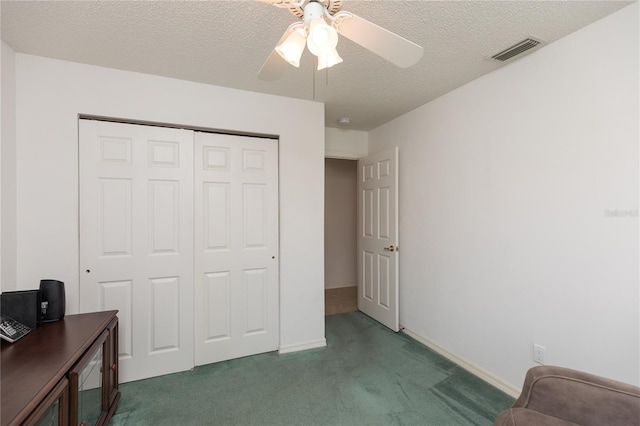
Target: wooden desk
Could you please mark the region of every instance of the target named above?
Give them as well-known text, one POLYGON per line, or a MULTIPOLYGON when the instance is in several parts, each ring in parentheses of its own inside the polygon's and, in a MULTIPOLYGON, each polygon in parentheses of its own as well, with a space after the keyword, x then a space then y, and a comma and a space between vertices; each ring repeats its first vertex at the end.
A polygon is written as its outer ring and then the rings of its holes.
POLYGON ((106 424, 115 411, 120 395, 118 388, 118 332, 117 311, 101 312, 66 316, 63 320, 40 325, 16 343, 2 341, 0 367, 1 425, 35 424, 57 401, 57 412, 58 424, 78 424, 84 420, 78 418, 78 372, 95 359, 94 355, 101 350, 102 363, 100 368, 102 395, 97 424, 106 424))

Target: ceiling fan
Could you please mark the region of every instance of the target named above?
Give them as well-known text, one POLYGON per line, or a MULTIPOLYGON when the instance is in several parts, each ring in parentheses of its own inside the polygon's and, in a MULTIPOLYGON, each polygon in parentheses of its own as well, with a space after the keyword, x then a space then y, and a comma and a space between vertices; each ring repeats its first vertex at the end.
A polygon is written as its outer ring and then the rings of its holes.
POLYGON ((293 23, 285 32, 259 72, 258 77, 263 80, 277 80, 284 72, 288 63, 299 68, 300 58, 306 45, 310 52, 317 57, 317 69, 321 70, 343 62, 337 51, 338 35, 342 35, 365 48, 400 67, 408 67, 413 65, 424 55, 422 47, 400 36, 349 12, 341 11, 343 0, 257 0, 282 8, 286 8, 302 21, 293 23))

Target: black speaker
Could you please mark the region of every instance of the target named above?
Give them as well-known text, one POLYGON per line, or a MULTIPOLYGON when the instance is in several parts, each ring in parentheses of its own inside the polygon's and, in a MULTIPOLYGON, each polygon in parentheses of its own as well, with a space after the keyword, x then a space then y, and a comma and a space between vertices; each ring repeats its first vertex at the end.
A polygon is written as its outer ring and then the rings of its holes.
POLYGON ((27 326, 32 329, 35 329, 40 318, 40 292, 37 290, 26 290, 20 291, 3 292, 0 296, 0 309, 1 313, 27 326))
POLYGON ((60 320, 64 318, 66 306, 65 305, 65 296, 64 283, 57 280, 45 279, 40 281, 41 314, 42 312, 41 321, 44 322, 51 322, 60 320))

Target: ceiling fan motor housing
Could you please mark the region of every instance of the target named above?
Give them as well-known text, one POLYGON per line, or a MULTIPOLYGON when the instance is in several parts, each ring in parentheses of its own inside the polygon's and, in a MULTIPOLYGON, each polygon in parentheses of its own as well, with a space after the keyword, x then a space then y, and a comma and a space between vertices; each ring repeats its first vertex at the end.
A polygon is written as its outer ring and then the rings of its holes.
POLYGON ((310 3, 318 3, 328 10, 329 15, 333 15, 341 9, 343 4, 343 0, 304 0, 301 6, 293 5, 289 5, 288 8, 291 13, 295 16, 302 19, 305 15, 305 7, 310 3))

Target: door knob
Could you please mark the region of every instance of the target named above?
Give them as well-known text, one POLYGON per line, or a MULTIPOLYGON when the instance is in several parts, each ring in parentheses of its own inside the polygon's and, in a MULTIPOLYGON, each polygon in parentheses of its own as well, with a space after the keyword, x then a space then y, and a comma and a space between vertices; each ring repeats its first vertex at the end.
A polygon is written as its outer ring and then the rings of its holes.
POLYGON ((398 248, 392 245, 388 246, 390 247, 384 247, 384 250, 387 251, 394 252, 398 250, 398 248))

